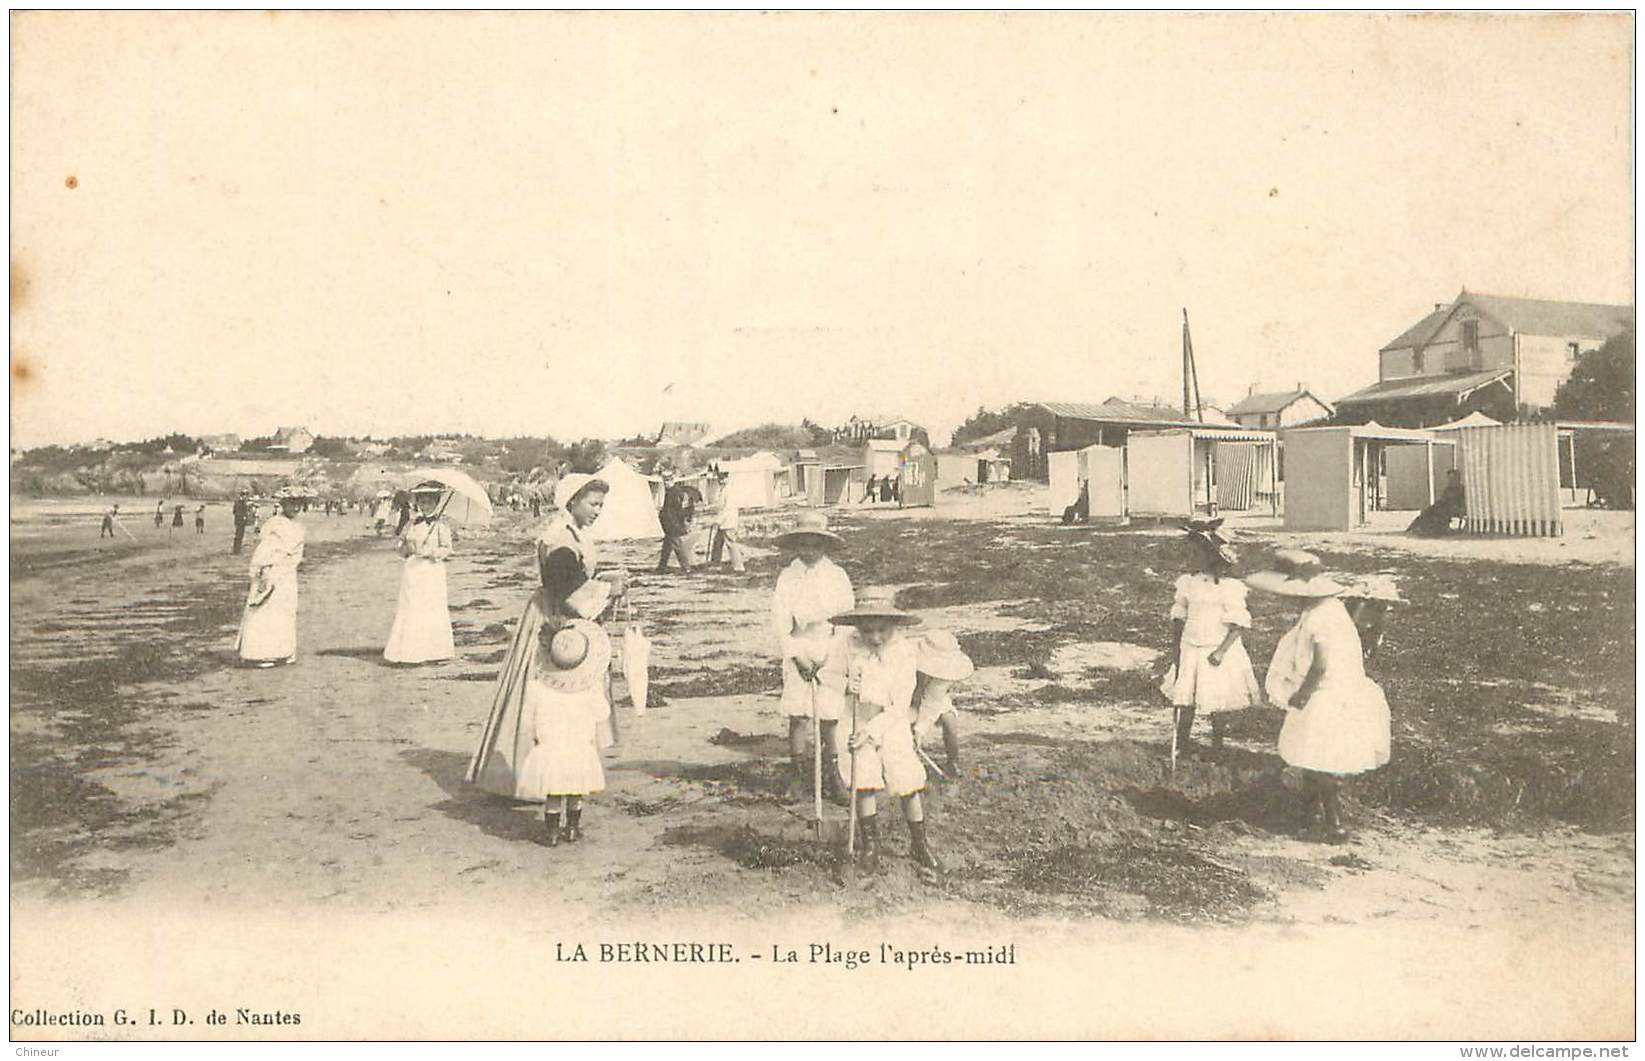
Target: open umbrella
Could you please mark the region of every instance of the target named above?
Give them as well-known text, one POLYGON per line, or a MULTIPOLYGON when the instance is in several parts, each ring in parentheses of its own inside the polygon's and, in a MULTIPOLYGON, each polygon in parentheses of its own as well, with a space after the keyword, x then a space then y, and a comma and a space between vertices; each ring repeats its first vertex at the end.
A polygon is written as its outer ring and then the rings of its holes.
POLYGON ((484 525, 490 523, 493 513, 492 504, 485 488, 466 474, 450 469, 431 469, 412 470, 399 478, 401 488, 408 490, 420 483, 431 481, 441 484, 449 492, 442 506, 442 514, 456 522, 466 525, 484 525))

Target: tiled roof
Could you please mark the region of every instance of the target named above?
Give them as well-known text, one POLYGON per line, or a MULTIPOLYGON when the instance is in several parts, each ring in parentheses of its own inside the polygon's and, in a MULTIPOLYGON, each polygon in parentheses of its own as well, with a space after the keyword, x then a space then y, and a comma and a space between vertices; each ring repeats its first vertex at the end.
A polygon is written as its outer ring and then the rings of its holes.
POLYGON ((1497 369, 1481 372, 1419 377, 1386 381, 1371 385, 1338 400, 1338 406, 1380 401, 1453 395, 1459 398, 1481 387, 1506 378, 1512 374, 1512 369, 1497 369))

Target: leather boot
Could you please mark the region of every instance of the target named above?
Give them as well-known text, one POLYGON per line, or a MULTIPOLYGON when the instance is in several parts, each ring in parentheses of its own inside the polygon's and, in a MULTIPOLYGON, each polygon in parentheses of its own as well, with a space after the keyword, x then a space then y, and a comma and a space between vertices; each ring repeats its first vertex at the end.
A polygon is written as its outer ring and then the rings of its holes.
POLYGON ((933 884, 941 877, 945 868, 929 846, 926 830, 926 823, 922 821, 914 822, 909 823, 912 854, 918 866, 921 878, 933 884))
POLYGON ((877 839, 877 830, 876 815, 869 815, 858 818, 859 841, 858 860, 869 873, 878 873, 880 869, 880 854, 877 839))
POLYGON ((1196 709, 1192 706, 1183 706, 1178 709, 1177 741, 1179 756, 1186 756, 1192 753, 1193 747, 1191 735, 1196 709))
POLYGON ((839 762, 837 756, 825 752, 823 763, 823 791, 825 798, 839 806, 849 806, 850 800, 849 796, 840 782, 839 762))
POLYGON ((582 835, 580 830, 581 806, 574 809, 568 809, 565 814, 566 824, 563 838, 569 843, 579 841, 582 835))
POLYGON ((552 847, 557 846, 560 840, 560 816, 557 812, 544 815, 543 832, 538 842, 544 846, 552 847))

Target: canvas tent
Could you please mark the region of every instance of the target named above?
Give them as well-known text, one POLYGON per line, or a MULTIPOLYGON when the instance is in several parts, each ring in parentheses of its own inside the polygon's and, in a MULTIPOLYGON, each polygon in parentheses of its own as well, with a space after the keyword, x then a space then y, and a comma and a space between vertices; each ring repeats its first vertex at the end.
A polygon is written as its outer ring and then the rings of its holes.
POLYGON ((720 462, 718 468, 723 477, 722 496, 729 501, 734 499, 741 509, 775 507, 779 497, 777 474, 788 471, 773 453, 762 451, 740 460, 720 462))
POLYGON ((593 476, 580 473, 568 474, 557 484, 555 500, 561 507, 587 480, 598 477, 610 485, 604 508, 592 529, 596 541, 655 539, 662 536, 657 509, 653 501, 652 480, 636 471, 619 458, 613 457, 593 476))

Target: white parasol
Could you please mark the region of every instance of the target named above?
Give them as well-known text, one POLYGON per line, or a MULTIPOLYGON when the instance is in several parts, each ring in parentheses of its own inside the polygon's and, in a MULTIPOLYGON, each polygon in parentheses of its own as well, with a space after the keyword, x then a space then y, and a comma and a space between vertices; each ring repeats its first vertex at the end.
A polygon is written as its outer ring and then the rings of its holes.
POLYGON ((414 470, 400 477, 399 484, 402 489, 409 490, 420 483, 431 481, 438 482, 449 492, 442 503, 441 514, 457 523, 474 526, 489 524, 493 514, 491 502, 484 487, 464 473, 450 469, 431 469, 414 470))

